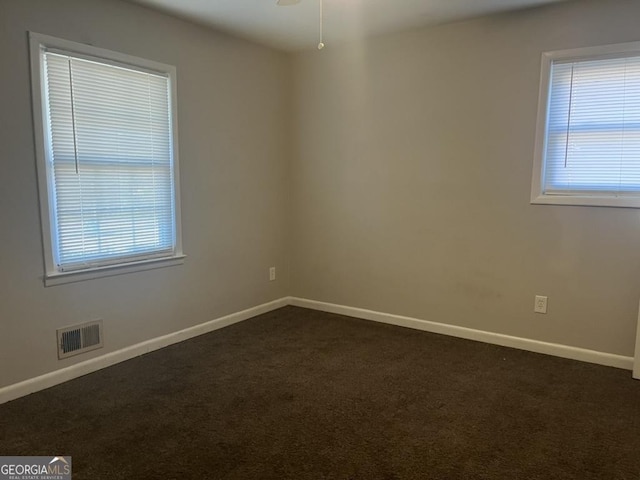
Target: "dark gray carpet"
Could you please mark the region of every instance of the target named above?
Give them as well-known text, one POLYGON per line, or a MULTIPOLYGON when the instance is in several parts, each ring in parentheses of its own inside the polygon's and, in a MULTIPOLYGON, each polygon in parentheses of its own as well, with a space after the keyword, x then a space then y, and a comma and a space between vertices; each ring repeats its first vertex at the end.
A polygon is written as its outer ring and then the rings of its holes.
POLYGON ((640 479, 640 383, 632 380, 629 372, 292 307, 288 307, 121 364, 47 390, 0 406, 0 455, 73 455, 74 479, 588 479, 640 479))

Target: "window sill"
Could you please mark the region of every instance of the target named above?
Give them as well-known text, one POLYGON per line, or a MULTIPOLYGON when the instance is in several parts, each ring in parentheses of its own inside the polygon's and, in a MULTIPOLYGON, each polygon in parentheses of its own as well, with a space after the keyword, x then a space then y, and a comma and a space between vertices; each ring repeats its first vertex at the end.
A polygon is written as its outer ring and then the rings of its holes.
POLYGON ((640 208, 640 197, 622 196, 615 197, 578 195, 540 195, 531 198, 531 204, 557 205, 576 206, 611 207, 630 208, 640 208))
POLYGON ((105 266, 80 271, 62 272, 56 272, 48 273, 43 280, 46 287, 89 280, 99 278, 124 274, 161 268, 183 264, 186 256, 182 254, 171 257, 147 260, 123 264, 105 266))

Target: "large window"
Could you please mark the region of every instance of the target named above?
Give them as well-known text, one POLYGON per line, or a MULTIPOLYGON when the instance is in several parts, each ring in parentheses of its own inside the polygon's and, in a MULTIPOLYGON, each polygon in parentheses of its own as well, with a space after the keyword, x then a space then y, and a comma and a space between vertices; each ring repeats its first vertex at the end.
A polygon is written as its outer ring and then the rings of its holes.
POLYGON ((31 33, 32 75, 44 241, 48 284, 176 263, 182 259, 180 236, 175 109, 175 69, 169 66, 75 43, 31 33))
POLYGON ((543 57, 536 157, 533 175, 532 203, 640 207, 640 43, 628 44, 545 53, 543 57))

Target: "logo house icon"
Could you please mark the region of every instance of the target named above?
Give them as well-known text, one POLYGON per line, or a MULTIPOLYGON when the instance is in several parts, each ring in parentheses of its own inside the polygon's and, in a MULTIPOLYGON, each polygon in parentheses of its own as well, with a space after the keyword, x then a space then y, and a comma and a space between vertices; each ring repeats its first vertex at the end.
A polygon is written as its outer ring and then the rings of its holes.
POLYGON ((71 457, 66 458, 62 456, 54 456, 49 462, 46 469, 46 474, 54 476, 59 476, 56 478, 65 479, 71 479, 71 465, 69 464, 71 457))

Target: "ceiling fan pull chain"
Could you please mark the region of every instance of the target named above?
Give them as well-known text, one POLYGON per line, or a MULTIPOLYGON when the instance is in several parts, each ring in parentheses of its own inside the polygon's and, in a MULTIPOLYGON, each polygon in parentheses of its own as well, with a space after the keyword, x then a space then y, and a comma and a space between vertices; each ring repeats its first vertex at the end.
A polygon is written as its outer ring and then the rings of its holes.
POLYGON ((322 50, 325 46, 323 42, 323 0, 319 0, 319 39, 318 50, 322 50))

